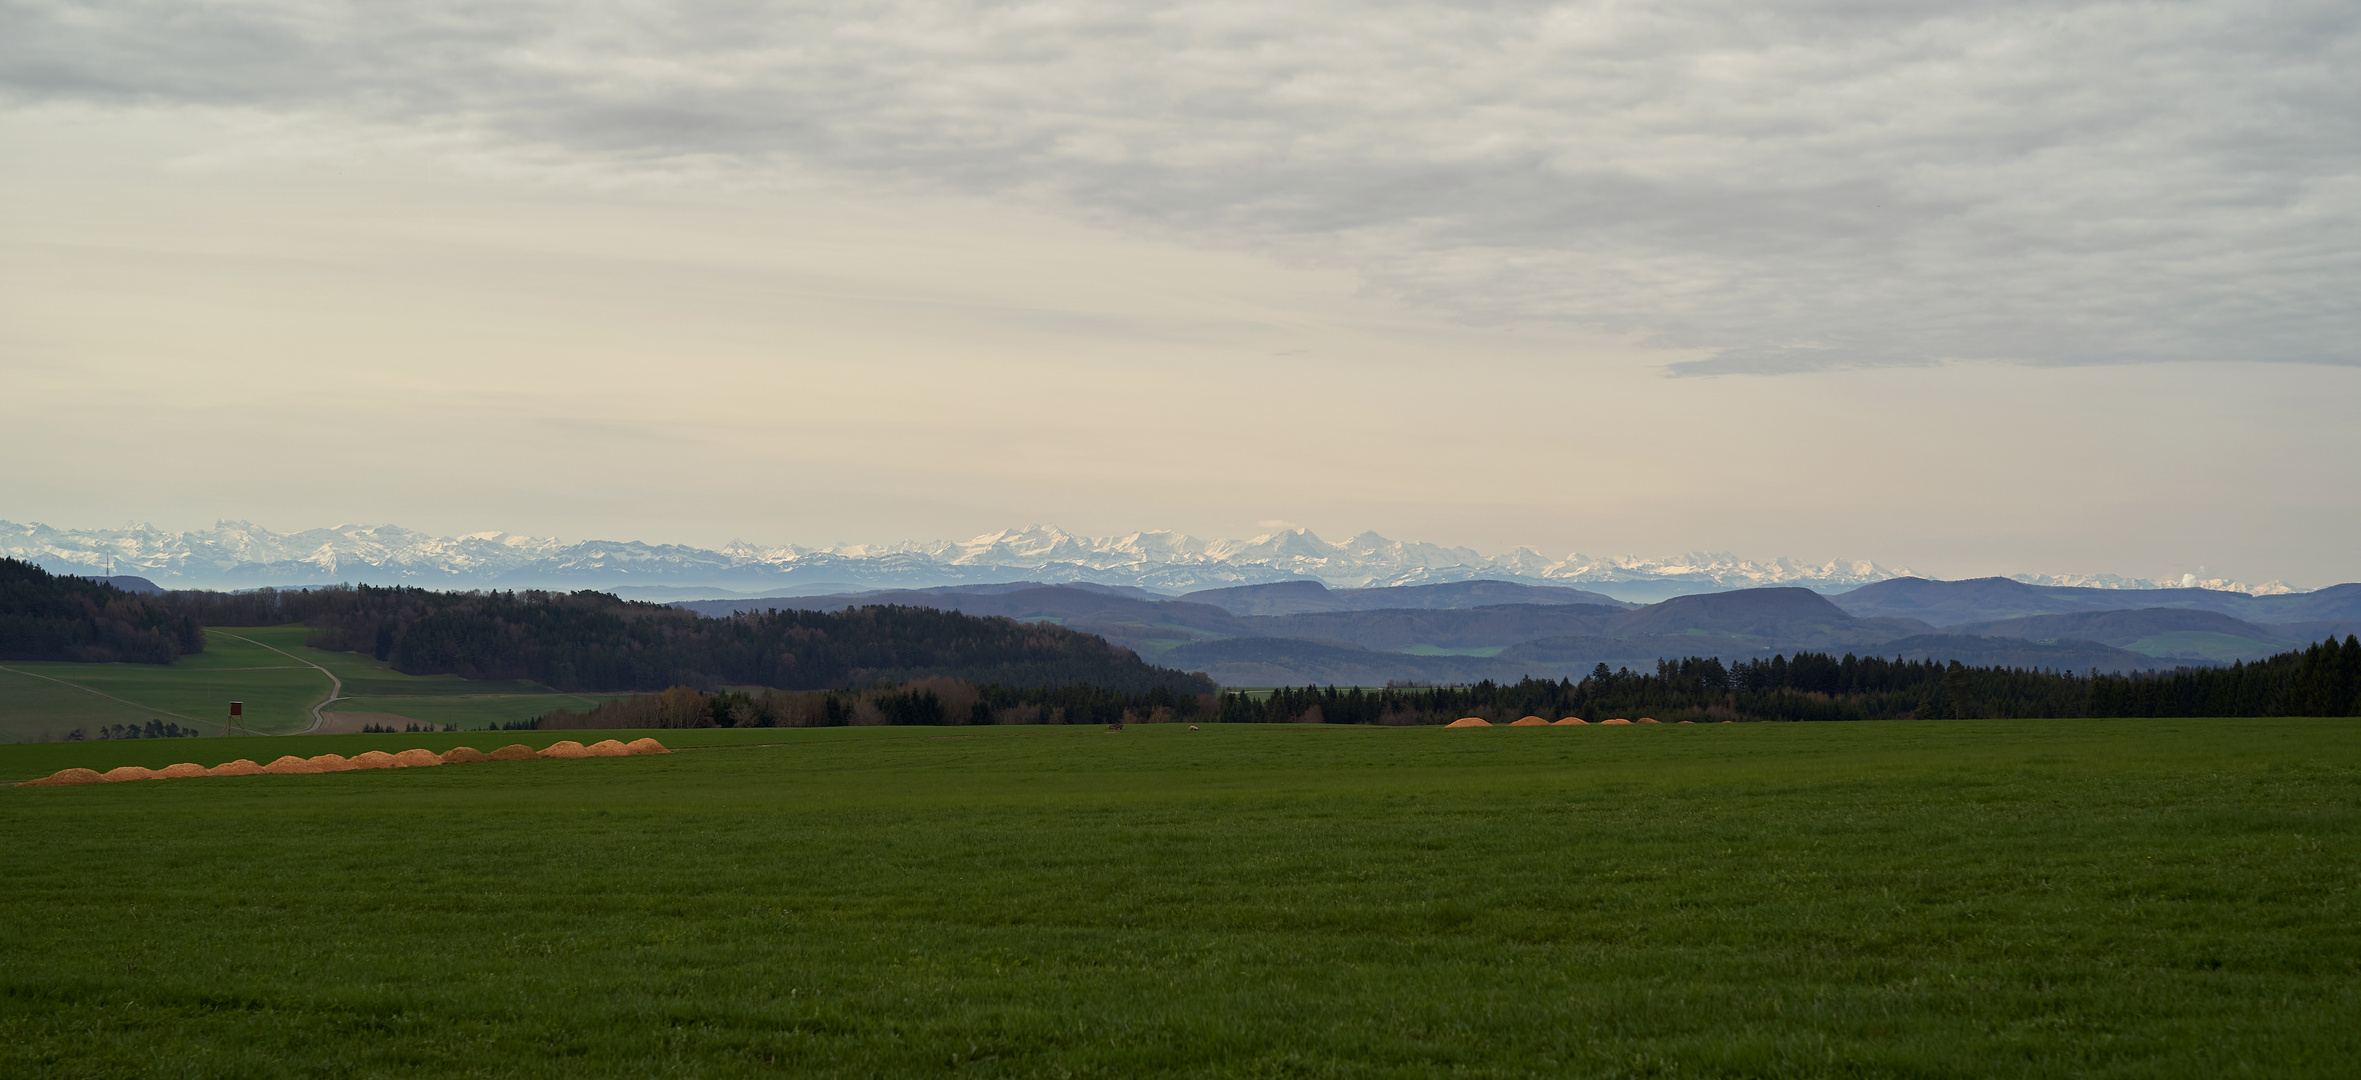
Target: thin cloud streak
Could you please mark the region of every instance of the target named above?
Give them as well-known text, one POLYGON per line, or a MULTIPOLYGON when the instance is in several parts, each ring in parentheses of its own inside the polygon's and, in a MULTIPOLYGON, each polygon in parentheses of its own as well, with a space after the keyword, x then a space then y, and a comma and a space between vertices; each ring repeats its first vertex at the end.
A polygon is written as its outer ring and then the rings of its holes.
POLYGON ((1033 201, 1095 223, 1356 270, 1366 293, 1472 324, 1598 327, 1699 356, 1670 366, 1680 375, 1759 374, 1987 359, 2048 366, 2188 360, 2360 363, 2361 220, 2361 11, 2348 4, 1739 3, 1092 5, 654 3, 650 4, 64 3, 23 0, 0 7, 0 92, 13 102, 227 107, 447 137, 566 171, 676 168, 745 180, 806 171, 1033 201))

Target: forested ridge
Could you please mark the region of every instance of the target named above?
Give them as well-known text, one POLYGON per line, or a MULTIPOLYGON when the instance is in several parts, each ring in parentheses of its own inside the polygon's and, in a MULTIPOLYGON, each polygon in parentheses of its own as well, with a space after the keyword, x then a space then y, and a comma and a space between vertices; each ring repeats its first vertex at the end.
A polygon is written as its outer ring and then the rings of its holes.
POLYGON ((1215 702, 1212 693, 1190 695, 1163 684, 1133 693, 1084 684, 1021 687, 937 677, 865 690, 785 691, 773 689, 706 692, 683 686, 652 694, 612 700, 584 712, 552 711, 523 726, 543 730, 637 728, 757 727, 811 727, 873 725, 1104 724, 1184 721, 1204 718, 1215 702))
POLYGON ((2255 662, 2235 664, 2225 669, 2187 669, 2136 677, 2098 676, 2091 685, 2085 714, 2104 717, 2361 716, 2361 638, 2349 635, 2342 645, 2331 640, 2255 662))
POLYGON ((1499 723, 1528 715, 1595 719, 1652 717, 1662 722, 2189 716, 2361 716, 2361 640, 2349 636, 2343 644, 2328 641, 2251 664, 2126 676, 1964 665, 1960 663, 1802 653, 1725 665, 1715 657, 1659 661, 1654 672, 1610 671, 1603 663, 1581 681, 1540 679, 1434 688, 1396 687, 1374 690, 1309 687, 1279 689, 1267 695, 1224 694, 1216 716, 1221 722, 1434 724, 1472 715, 1499 723))
POLYGON ((0 557, 0 660, 44 660, 168 664, 181 655, 202 650, 202 624, 189 614, 146 597, 78 577, 53 575, 33 563, 0 557))
POLYGON ((1012 717, 1200 717, 1231 722, 1442 723, 1469 714, 1502 721, 1522 715, 1773 721, 1909 718, 2361 716, 2361 637, 2327 641, 2255 662, 2122 676, 1807 652, 1728 664, 1710 657, 1658 661, 1653 672, 1596 668, 1587 678, 1386 689, 1284 688, 1268 695, 1215 694, 1210 679, 1148 664, 1099 638, 1055 625, 888 604, 837 611, 784 610, 717 618, 594 592, 451 592, 367 586, 242 593, 185 591, 147 597, 0 558, 0 659, 165 662, 203 647, 202 626, 310 625, 312 646, 369 654, 408 674, 531 680, 569 691, 649 691, 757 686, 789 691, 863 691, 946 678, 967 689, 935 692, 934 703, 856 695, 708 702, 708 722, 790 725, 843 722, 958 723, 1012 722, 1012 717))
POLYGON ((300 622, 315 628, 309 645, 370 654, 407 674, 451 674, 473 679, 527 679, 572 692, 756 685, 795 690, 856 688, 940 676, 1011 687, 1083 685, 1136 695, 1160 686, 1190 696, 1214 691, 1209 679, 1150 665, 1096 637, 1054 625, 975 617, 931 608, 873 606, 832 613, 787 609, 712 619, 665 605, 627 601, 600 592, 438 592, 416 588, 359 586, 243 594, 173 593, 168 598, 208 625, 266 625, 300 622))
POLYGON ((556 713, 544 718, 543 727, 823 726, 857 724, 1095 723, 1215 720, 1220 722, 1434 725, 1473 715, 1501 724, 1519 717, 1650 718, 1665 722, 2200 716, 2361 716, 2361 641, 2349 636, 2249 665, 2128 677, 2027 669, 1968 667, 1960 663, 1805 653, 1726 665, 1711 657, 1659 662, 1654 673, 1598 668, 1582 681, 1538 679, 1457 687, 1282 688, 1265 695, 1231 692, 1212 700, 1078 688, 1018 689, 936 680, 861 694, 701 694, 685 689, 610 703, 589 714, 556 713))

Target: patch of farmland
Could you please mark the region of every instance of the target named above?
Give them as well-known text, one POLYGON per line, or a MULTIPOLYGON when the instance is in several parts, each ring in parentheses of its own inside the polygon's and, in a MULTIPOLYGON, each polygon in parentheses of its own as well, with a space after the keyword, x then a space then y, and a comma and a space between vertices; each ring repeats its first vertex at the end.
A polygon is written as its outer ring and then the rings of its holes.
POLYGON ((557 707, 584 711, 607 696, 562 693, 525 681, 471 681, 452 676, 410 676, 368 656, 312 649, 302 644, 310 629, 302 626, 207 628, 207 649, 167 665, 14 662, 4 665, 23 674, 9 677, 40 687, 0 699, 0 739, 31 740, 62 737, 67 731, 159 719, 218 733, 233 699, 243 702, 242 726, 262 734, 298 732, 312 725, 311 707, 329 697, 331 682, 323 667, 343 681, 343 696, 324 711, 392 712, 419 722, 477 728, 527 720, 557 707))
POLYGON ((13 662, 0 668, 0 741, 58 739, 71 730, 117 724, 143 724, 155 719, 179 724, 181 719, 96 695, 82 687, 7 668, 22 666, 13 662))
MULTIPOLYGON (((666 757, 0 790, 0 819, 42 843, 0 845, 0 1075, 116 1075, 145 1060, 197 1075, 648 1075, 1505 1076, 2339 1076, 2361 1057, 2361 904, 2349 871, 2361 858, 2361 727, 2346 719, 1587 726, 1456 731, 1296 725, 987 730, 886 728, 665 732, 666 757)), ((490 745, 478 734, 200 740, 240 757, 490 745)), ((0 746, 0 773, 43 776, 97 752, 169 755, 174 745, 0 746)))

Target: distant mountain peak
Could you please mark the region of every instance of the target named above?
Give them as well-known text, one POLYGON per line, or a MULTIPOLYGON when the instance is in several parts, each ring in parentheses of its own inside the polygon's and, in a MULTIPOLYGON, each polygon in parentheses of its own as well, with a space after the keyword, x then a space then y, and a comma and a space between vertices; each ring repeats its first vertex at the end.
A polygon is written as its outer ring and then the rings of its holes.
MULTIPOLYGON (((1548 555, 1527 546, 1490 556, 1469 548, 1391 539, 1371 529, 1335 543, 1299 526, 1242 539, 1205 540, 1164 529, 1093 538, 1039 522, 981 534, 967 540, 807 547, 733 541, 717 550, 633 540, 568 541, 489 530, 442 538, 391 524, 351 524, 282 534, 248 521, 222 519, 210 529, 172 532, 144 522, 117 529, 65 529, 0 521, 0 554, 39 563, 55 572, 88 575, 138 574, 165 586, 230 588, 337 582, 419 585, 442 588, 600 588, 624 585, 776 590, 806 586, 904 588, 1026 580, 1128 586, 1165 593, 1310 579, 1345 589, 1492 580, 1664 595, 1789 585, 1829 592, 1915 575, 1868 560, 1746 560, 1726 552, 1697 551, 1670 557, 1548 555)), ((2154 588, 2164 583, 2115 578, 2019 578, 2029 583, 2154 588)), ((2297 591, 2279 581, 2252 588, 2210 579, 2202 587, 2260 593, 2297 591)))

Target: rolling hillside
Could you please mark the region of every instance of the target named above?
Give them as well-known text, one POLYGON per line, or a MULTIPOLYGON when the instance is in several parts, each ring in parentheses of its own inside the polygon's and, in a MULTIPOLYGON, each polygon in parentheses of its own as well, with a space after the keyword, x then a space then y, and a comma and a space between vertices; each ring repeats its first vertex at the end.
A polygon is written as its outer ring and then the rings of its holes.
POLYGON ((2217 612, 2182 608, 2152 608, 2135 610, 2033 616, 1953 627, 1954 632, 1971 635, 2041 640, 2076 640, 2102 643, 2160 659, 2210 663, 2260 659, 2313 640, 2297 638, 2283 629, 2250 623, 2217 612))
POLYGON ((1375 588, 1333 589, 1314 579, 1203 590, 1182 595, 1181 601, 1214 605, 1237 615, 1246 616, 1409 609, 1465 609, 1504 605, 1595 605, 1621 610, 1639 606, 1596 592, 1567 587, 1542 586, 1495 580, 1484 580, 1375 588))
POLYGON ((479 728, 526 720, 555 708, 582 709, 594 706, 604 696, 563 694, 535 683, 471 681, 449 676, 408 676, 364 655, 311 648, 304 644, 312 629, 298 626, 207 628, 204 651, 181 656, 169 664, 26 662, 0 663, 0 741, 63 740, 76 731, 97 739, 102 728, 166 723, 207 736, 223 733, 228 701, 243 703, 242 729, 263 734, 288 734, 313 727, 312 708, 321 707, 323 732, 357 731, 369 723, 399 727, 411 723, 479 728))
POLYGON ((1941 628, 2042 615, 2168 608, 2210 611, 2258 624, 2361 619, 2361 583, 2342 584, 2310 593, 2266 596, 2202 589, 2132 590, 2030 585, 2003 578, 1938 581, 1916 578, 1894 578, 1828 597, 1832 602, 1855 616, 1916 618, 1941 628))
MULTIPOLYGON (((1174 600, 1101 587, 1028 585, 898 591, 814 598, 700 601, 676 605, 709 614, 776 607, 845 610, 883 602, 1054 623, 1105 638, 1170 667, 1204 672, 1225 685, 1326 684, 1378 685, 1388 681, 1449 682, 1580 676, 1597 666, 1649 668, 1660 658, 1715 656, 1734 661, 1808 650, 2081 670, 2132 671, 2165 664, 2156 655, 2099 641, 2039 642, 2021 639, 2053 635, 1949 632, 1918 618, 1860 615, 1808 589, 1787 587, 1728 591, 1679 597, 1646 606, 1568 602, 1579 590, 1542 589, 1507 581, 1352 590, 1329 589, 1314 581, 1204 591, 1174 600)), ((2208 660, 2177 639, 2165 639, 2197 663, 2208 660)), ((2014 590, 2041 590, 2006 581, 2014 590)))

